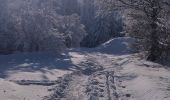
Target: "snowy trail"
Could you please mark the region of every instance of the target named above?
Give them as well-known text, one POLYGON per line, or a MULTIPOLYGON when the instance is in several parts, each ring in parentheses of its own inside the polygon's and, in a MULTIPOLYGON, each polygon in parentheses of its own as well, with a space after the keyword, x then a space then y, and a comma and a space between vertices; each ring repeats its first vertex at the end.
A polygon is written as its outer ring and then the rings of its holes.
MULTIPOLYGON (((118 55, 96 51, 84 50, 79 49, 77 50, 71 50, 62 55, 58 57, 49 55, 34 55, 36 54, 22 55, 0 56, 0 62, 1 60, 0 68, 0 96, 2 100, 170 100, 170 69, 164 67, 160 65, 154 63, 139 59, 136 54, 126 54, 118 55)), ((104 49, 106 52, 108 47, 110 52, 111 51, 109 46, 105 45, 104 49)), ((123 47, 127 43, 123 43, 121 49, 123 49, 123 47)))
MULTIPOLYGON (((56 85, 53 89, 54 93, 43 100, 51 100, 55 99, 64 100, 118 100, 118 95, 116 91, 116 88, 114 76, 114 66, 112 62, 108 60, 112 60, 109 58, 105 56, 107 55, 95 54, 90 54, 90 53, 84 55, 84 59, 82 61, 74 62, 78 65, 75 67, 79 67, 78 70, 77 70, 70 74, 66 75, 66 78, 69 76, 69 78, 66 83, 61 82, 61 84, 66 84, 65 85, 65 86, 60 85, 60 84, 56 84, 56 85)), ((80 55, 78 54, 80 53, 72 52, 74 61, 76 61, 74 58, 78 58, 76 56, 82 56, 82 54, 80 55)), ((64 82, 65 78, 62 79, 64 82)))
MULTIPOLYGON (((1 84, 0 90, 4 90, 0 94, 1 97, 5 99, 2 100, 24 100, 22 99, 29 100, 170 100, 170 71, 164 68, 160 67, 156 64, 144 61, 139 60, 133 55, 126 55, 118 56, 107 54, 98 53, 82 52, 73 51, 68 53, 70 54, 72 61, 74 70, 66 72, 61 75, 53 74, 55 78, 44 81, 45 80, 28 80, 27 78, 17 81, 13 80, 9 77, 10 80, 1 80, 0 84, 1 84), (40 96, 35 96, 30 93, 31 91, 40 96), (43 94, 37 93, 37 90, 41 92, 43 88, 43 94), (29 95, 22 94, 22 92, 27 92, 29 95), (14 86, 19 87, 14 89, 10 86, 14 86), (10 87, 15 93, 10 92, 10 87), (4 85, 9 83, 8 88, 4 85), (25 90, 27 86, 27 90, 25 90)), ((15 77, 15 72, 11 77, 15 77)))
MULTIPOLYGON (((84 55, 89 59, 83 60, 86 62, 85 67, 95 65, 94 69, 90 74, 84 73, 84 66, 78 66, 83 68, 80 68, 82 72, 79 73, 83 74, 78 76, 80 77, 75 77, 73 81, 73 85, 70 86, 71 89, 70 94, 75 94, 68 98, 70 98, 74 96, 78 96, 79 97, 72 99, 75 100, 169 100, 170 98, 170 89, 169 91, 170 83, 170 71, 157 64, 145 61, 142 61, 138 59, 135 55, 124 55, 120 56, 110 55, 97 53, 91 54, 92 53, 84 55), (97 66, 99 67, 97 69, 96 66, 97 66), (82 92, 77 92, 77 91, 81 91, 82 92), (81 95, 78 94, 80 93, 81 95)), ((71 100, 67 98, 62 100, 71 100)), ((94 68, 89 68, 92 69, 94 68)))

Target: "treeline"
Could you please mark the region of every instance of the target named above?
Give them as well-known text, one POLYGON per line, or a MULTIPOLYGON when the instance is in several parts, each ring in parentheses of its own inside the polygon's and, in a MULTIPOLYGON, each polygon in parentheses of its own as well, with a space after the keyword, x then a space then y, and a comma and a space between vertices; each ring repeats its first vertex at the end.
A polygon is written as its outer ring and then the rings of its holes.
MULTIPOLYGON (((86 32, 84 29, 84 25, 81 24, 79 15, 77 14, 73 11, 69 14, 68 15, 62 14, 65 6, 63 1, 48 0, 1 0, 0 7, 1 11, 0 18, 0 52, 5 53, 11 53, 15 51, 27 52, 40 51, 60 51, 66 48, 67 47, 78 47, 80 42, 86 34, 86 32)), ((75 10, 71 8, 70 8, 70 10, 75 10)))
POLYGON ((0 0, 0 53, 12 53, 16 51, 22 52, 45 51, 61 51, 67 48, 77 47, 81 46, 92 47, 96 46, 106 41, 117 34, 122 31, 122 20, 118 13, 114 11, 108 12, 104 16, 98 13, 101 8, 97 0, 0 0))

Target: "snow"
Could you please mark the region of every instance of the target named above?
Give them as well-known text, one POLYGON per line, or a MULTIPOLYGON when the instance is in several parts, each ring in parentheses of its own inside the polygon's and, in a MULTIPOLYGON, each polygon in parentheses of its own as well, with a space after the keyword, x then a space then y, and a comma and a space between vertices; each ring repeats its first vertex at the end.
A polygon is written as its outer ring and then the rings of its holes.
POLYGON ((1 100, 41 100, 41 97, 45 96, 49 94, 47 90, 48 87, 40 86, 21 86, 11 82, 1 79, 0 80, 0 86, 1 84, 0 90, 0 94, 1 100))
POLYGON ((82 48, 69 50, 60 54, 46 53, 42 52, 38 53, 18 53, 10 55, 0 55, 0 96, 2 100, 52 100, 56 98, 60 100, 97 100, 110 100, 114 99, 125 100, 170 100, 170 70, 162 65, 139 59, 136 55, 130 52, 129 46, 133 41, 133 39, 128 37, 121 37, 109 41, 94 49, 86 49, 82 48))
POLYGON ((133 63, 126 64, 122 66, 123 69, 118 72, 120 76, 128 76, 129 79, 123 78, 124 77, 117 79, 122 81, 119 83, 120 87, 121 88, 119 88, 121 92, 125 95, 126 94, 131 94, 131 97, 128 98, 128 100, 169 100, 170 98, 170 91, 166 90, 168 89, 168 85, 170 85, 170 74, 168 70, 164 68, 160 67, 154 68, 151 67, 156 64, 152 63, 150 63, 149 67, 146 67, 144 64, 139 66, 140 65, 136 64, 140 62, 131 62, 133 63), (127 88, 123 89, 122 90, 121 86, 123 86, 127 88), (161 81, 165 79, 167 81, 161 81), (133 76, 135 77, 132 77, 133 76))
POLYGON ((96 48, 97 50, 97 51, 110 54, 120 55, 125 54, 129 54, 131 50, 130 47, 131 43, 133 43, 134 39, 129 37, 118 37, 120 38, 115 38, 110 40, 107 42, 96 48))
POLYGON ((68 62, 66 57, 62 56, 59 58, 52 54, 44 53, 25 53, 23 54, 18 54, 6 55, 0 56, 0 73, 0 86, 1 84, 0 91, 0 96, 2 100, 42 100, 43 97, 49 95, 50 92, 48 90, 49 86, 34 85, 22 86, 10 81, 24 80, 29 81, 42 81, 47 80, 52 81, 57 80, 57 78, 61 77, 66 74, 71 72, 65 67, 70 66, 68 62), (64 62, 60 59, 63 59, 67 62, 64 62))

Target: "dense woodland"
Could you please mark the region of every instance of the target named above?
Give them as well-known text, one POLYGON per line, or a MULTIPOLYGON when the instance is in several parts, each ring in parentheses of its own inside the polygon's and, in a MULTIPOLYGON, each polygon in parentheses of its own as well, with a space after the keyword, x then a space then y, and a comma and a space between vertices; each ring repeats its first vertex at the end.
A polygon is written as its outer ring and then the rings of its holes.
POLYGON ((168 58, 170 54, 170 23, 169 19, 170 9, 170 0, 0 0, 0 54, 7 54, 17 52, 25 52, 48 51, 53 51, 58 52, 68 49, 66 48, 85 47, 95 47, 101 44, 114 37, 130 36, 136 39, 135 43, 132 47, 135 51, 146 52, 147 59, 153 61, 162 58, 168 58))
POLYGON ((1 9, 0 16, 0 36, 1 40, 0 45, 0 53, 11 53, 17 51, 23 52, 42 51, 59 51, 63 50, 67 48, 78 47, 81 45, 87 47, 93 47, 98 45, 106 41, 112 37, 118 35, 122 30, 122 20, 120 16, 115 12, 109 13, 104 16, 96 14, 100 9, 100 5, 98 5, 96 1, 92 0, 79 1, 77 0, 1 0, 0 9, 1 9))

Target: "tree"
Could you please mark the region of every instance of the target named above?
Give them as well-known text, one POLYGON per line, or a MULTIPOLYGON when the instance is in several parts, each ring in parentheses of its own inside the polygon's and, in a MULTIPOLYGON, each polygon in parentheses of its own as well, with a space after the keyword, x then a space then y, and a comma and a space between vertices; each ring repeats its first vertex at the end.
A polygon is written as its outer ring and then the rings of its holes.
POLYGON ((95 4, 95 0, 83 0, 83 4, 81 9, 81 13, 80 18, 81 16, 81 22, 87 27, 85 27, 88 33, 92 33, 94 29, 95 23, 94 25, 95 21, 95 10, 96 12, 95 4))
POLYGON ((65 16, 61 17, 61 18, 57 27, 60 33, 62 33, 64 37, 65 43, 68 48, 73 47, 80 47, 80 43, 85 36, 86 36, 86 32, 84 28, 84 26, 85 25, 81 24, 79 16, 76 14, 72 14, 74 15, 65 16))
POLYGON ((105 42, 111 38, 114 37, 120 36, 120 32, 122 32, 123 23, 122 22, 122 17, 114 10, 108 12, 104 9, 101 7, 104 5, 97 0, 84 0, 83 7, 81 15, 81 19, 82 23, 87 27, 85 29, 87 30, 88 34, 83 40, 81 43, 81 46, 88 47, 95 47, 105 42))
POLYGON ((9 34, 10 31, 7 29, 11 28, 12 30, 13 26, 12 28, 12 23, 10 21, 11 17, 9 16, 8 7, 7 9, 8 0, 0 0, 1 4, 0 2, 0 53, 5 53, 5 54, 9 53, 13 51, 13 45, 15 41, 15 37, 14 34, 9 34))
MULTIPOLYGON (((79 13, 78 1, 76 0, 63 0, 59 1, 61 2, 60 8, 61 7, 60 13, 63 15, 70 15, 75 13, 79 13)), ((57 2, 59 2, 58 0, 57 2)))
MULTIPOLYGON (((65 2, 69 3, 71 1, 67 0, 61 1, 56 4, 56 0, 5 0, 1 0, 0 6, 1 10, 0 15, 0 53, 12 53, 16 51, 25 52, 46 51, 53 51, 58 52, 63 50, 67 48, 68 47, 79 47, 81 39, 86 35, 86 31, 84 29, 84 25, 81 24, 79 16, 76 14, 71 14, 76 12, 72 10, 68 12, 65 12, 66 15, 60 14, 64 10, 60 8, 62 8, 60 4, 65 1, 65 2), (55 7, 57 6, 55 5, 60 5, 60 6, 55 7)), ((68 4, 64 6, 68 9, 68 4)), ((77 0, 75 0, 74 4, 75 2, 76 4, 77 0)), ((72 5, 73 7, 74 9, 74 5, 72 5)), ((73 10, 77 10, 76 8, 73 10)))
POLYGON ((169 1, 167 0, 112 0, 108 3, 107 1, 109 7, 116 8, 124 8, 129 12, 127 18, 128 16, 131 21, 130 20, 127 24, 128 28, 129 26, 128 30, 133 37, 137 38, 138 41, 143 48, 148 51, 148 55, 147 59, 153 61, 154 61, 160 58, 162 54, 162 45, 160 42, 162 34, 164 34, 165 30, 166 30, 163 20, 165 20, 165 15, 166 17, 169 15, 167 15, 170 9, 169 8, 169 1))

